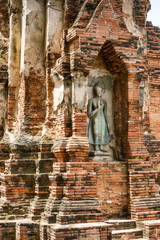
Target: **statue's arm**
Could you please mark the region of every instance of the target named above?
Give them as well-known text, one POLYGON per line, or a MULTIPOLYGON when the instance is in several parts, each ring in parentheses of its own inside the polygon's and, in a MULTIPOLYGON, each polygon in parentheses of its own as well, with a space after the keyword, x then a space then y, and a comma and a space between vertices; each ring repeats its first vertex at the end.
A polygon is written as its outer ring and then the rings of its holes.
POLYGON ((92 118, 93 116, 92 105, 92 101, 91 98, 88 102, 87 110, 87 114, 89 118, 92 118))
POLYGON ((108 130, 109 133, 110 131, 110 127, 109 122, 107 116, 107 102, 105 100, 104 105, 104 114, 107 126, 108 130))
POLYGON ((94 110, 93 110, 92 106, 93 102, 91 98, 88 102, 87 110, 87 114, 89 118, 91 118, 98 112, 99 108, 94 110))

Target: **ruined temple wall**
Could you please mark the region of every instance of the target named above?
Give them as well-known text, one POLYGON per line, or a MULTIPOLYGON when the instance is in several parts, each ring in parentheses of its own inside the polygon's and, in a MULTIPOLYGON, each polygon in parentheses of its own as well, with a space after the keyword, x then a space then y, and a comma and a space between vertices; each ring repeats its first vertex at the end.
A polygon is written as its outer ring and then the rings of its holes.
MULTIPOLYGON (((103 2, 98 0, 93 3, 89 1, 75 1, 73 5, 69 0, 65 2, 61 1, 57 2, 53 1, 46 2, 46 4, 42 1, 38 3, 32 1, 27 3, 18 1, 19 5, 16 5, 16 1, 11 1, 10 12, 10 47, 9 62, 10 60, 9 75, 8 113, 7 130, 14 135, 5 136, 7 138, 13 138, 7 141, 15 141, 13 136, 22 130, 23 135, 27 134, 33 136, 35 135, 53 139, 51 135, 55 135, 54 129, 56 129, 56 113, 62 102, 67 99, 67 94, 64 94, 63 87, 65 84, 64 78, 71 73, 72 77, 77 72, 88 74, 94 63, 96 55, 105 42, 105 38, 115 40, 114 46, 118 49, 120 44, 127 40, 129 36, 128 31, 136 37, 132 39, 134 47, 133 54, 135 56, 137 40, 139 45, 143 44, 143 40, 140 39, 140 33, 145 39, 145 33, 143 29, 138 28, 137 32, 135 31, 136 27, 136 23, 135 18, 143 14, 143 24, 145 21, 146 10, 148 5, 148 1, 139 1, 142 11, 134 10, 134 2, 130 1, 119 1, 103 2), (62 38, 62 30, 69 28, 70 35, 73 29, 86 29, 80 39, 69 40, 69 35, 62 38), (120 31, 126 31, 126 38, 116 43, 116 35, 120 35, 120 31), (88 54, 85 54, 86 42, 93 41, 92 47, 88 45, 88 54), (79 59, 80 54, 85 66, 79 66, 79 59), (56 100, 60 90, 61 100, 56 100), (96 29, 97 37, 92 37, 96 29), (107 21, 103 23, 104 15, 105 14, 107 21), (58 86, 60 83, 61 78, 62 87, 58 86), (90 34, 85 36, 85 31, 90 34), (39 12, 40 18, 36 17, 39 12), (98 16, 102 10, 102 15, 98 16), (55 22, 54 27, 51 22, 55 22), (64 58, 59 58, 62 54, 64 58), (30 26, 31 19, 33 24, 30 26), (16 49, 16 54, 13 50, 16 49), (61 65, 59 69, 58 65, 61 65)), ((68 99, 65 105, 77 105, 68 99)), ((117 50, 121 52, 129 47, 122 44, 123 50, 117 50)), ((140 46, 138 51, 144 51, 145 46, 140 46)), ((64 87, 65 92, 70 91, 68 87, 64 87)), ((20 134, 17 140, 22 138, 22 134, 20 134)), ((126 52, 126 61, 128 57, 126 52)), ((71 109, 68 109, 70 115, 71 109)))
POLYGON ((29 133, 29 135, 32 130, 32 135, 36 135, 44 121, 45 115, 45 92, 46 94, 45 85, 44 53, 45 33, 45 1, 22 1, 23 12, 22 17, 22 31, 21 52, 20 73, 21 77, 19 93, 19 102, 17 118, 20 131, 29 133))
MULTIPOLYGON (((96 198, 98 196, 100 207, 105 218, 124 217, 128 214, 129 202, 131 198, 131 207, 136 199, 154 197, 158 194, 156 173, 159 172, 159 116, 159 71, 158 67, 159 45, 159 30, 148 24, 148 53, 147 49, 147 38, 145 24, 149 2, 143 0, 77 1, 68 0, 64 1, 30 1, 23 0, 21 5, 15 7, 13 2, 10 14, 10 40, 7 34, 8 24, 4 29, 3 39, 6 45, 5 52, 9 43, 9 60, 11 64, 8 71, 7 58, 3 64, 5 77, 9 72, 8 91, 8 108, 6 126, 9 135, 5 135, 6 143, 11 142, 11 151, 18 151, 22 153, 2 155, 1 168, 2 196, 13 203, 13 208, 10 213, 13 218, 18 214, 24 218, 29 214, 40 219, 43 211, 47 211, 46 218, 55 218, 59 216, 58 221, 64 223, 71 221, 91 221, 90 214, 76 219, 72 214, 68 214, 67 209, 68 201, 72 210, 72 200, 78 196, 79 208, 76 213, 79 214, 83 209, 83 197, 91 196, 95 205, 95 210, 99 210, 96 198), (87 107, 88 99, 92 97, 92 87, 89 81, 105 75, 111 77, 113 86, 103 93, 109 104, 109 117, 119 155, 113 162, 93 162, 91 158, 87 158, 89 149, 87 135, 87 107), (41 140, 55 146, 47 148, 47 153, 41 154, 43 150, 37 146, 41 140), (57 209, 53 212, 52 205, 57 195, 59 202, 55 204, 64 206, 60 215, 57 209), (15 202, 21 205, 26 198, 27 209, 24 204, 19 212, 16 212, 15 202), (67 199, 63 198, 62 191, 67 199), (24 154, 25 150, 30 154, 24 154), (54 158, 50 151, 54 152, 54 158), (143 181, 143 189, 140 185, 143 181), (5 155, 7 161, 3 160, 5 155), (42 163, 45 167, 41 169, 42 163), (99 56, 102 58, 100 63, 99 56), (155 38, 157 46, 155 47, 155 38), (97 62, 97 66, 93 65, 97 62), (45 176, 41 176, 43 172, 45 176)), ((4 96, 4 84, 1 103, 6 104, 7 100, 4 96)), ((92 220, 98 221, 102 218, 97 213, 92 220)), ((7 4, 4 11, 3 17, 7 16, 7 4)), ((106 87, 110 88, 110 78, 106 87)), ((5 111, 1 111, 4 119, 5 111)))
MULTIPOLYGON (((155 137, 155 139, 150 139, 153 140, 159 140, 160 138, 160 131, 159 133, 158 128, 160 121, 159 116, 159 112, 160 108, 159 107, 159 103, 160 83, 159 72, 160 66, 159 62, 160 46, 160 30, 158 27, 154 27, 151 23, 152 22, 148 22, 147 26, 148 42, 148 51, 147 53, 148 59, 149 83, 149 91, 150 95, 148 107, 149 112, 149 116, 150 122, 149 121, 150 127, 150 135, 156 136, 155 137)), ((147 95, 146 97, 146 103, 147 101, 147 95)), ((144 109, 147 110, 147 109, 148 108, 144 109)))
POLYGON ((157 182, 159 185, 159 180, 160 164, 159 159, 160 155, 159 151, 160 147, 160 130, 159 132, 160 120, 159 116, 160 108, 160 76, 159 78, 160 70, 160 65, 159 61, 160 51, 160 30, 158 27, 154 27, 151 22, 147 23, 148 45, 148 63, 149 77, 148 82, 149 86, 147 91, 146 92, 145 96, 146 106, 148 108, 148 112, 147 119, 148 129, 146 129, 146 144, 152 160, 153 167, 158 174, 158 182, 157 182))
MULTIPOLYGON (((129 151, 133 146, 133 152, 131 149, 131 155, 137 151, 141 151, 143 145, 143 141, 141 137, 141 131, 138 124, 139 122, 141 107, 138 105, 139 101, 139 87, 138 72, 142 75, 145 71, 145 57, 138 57, 137 52, 141 49, 136 45, 141 41, 139 37, 142 36, 145 41, 145 29, 139 29, 137 33, 131 30, 127 25, 125 28, 126 33, 122 35, 122 29, 119 20, 123 21, 123 26, 125 26, 125 22, 130 22, 130 18, 123 19, 121 16, 114 18, 114 11, 111 4, 106 1, 97 3, 97 10, 95 7, 95 12, 88 13, 87 4, 81 13, 81 10, 78 17, 73 25, 74 27, 69 29, 69 33, 67 37, 67 44, 72 44, 73 42, 72 38, 74 38, 79 35, 80 46, 79 47, 83 53, 82 55, 79 50, 74 50, 74 48, 70 48, 71 70, 73 73, 77 71, 83 71, 87 75, 92 68, 97 55, 103 45, 104 53, 105 51, 104 57, 107 70, 116 75, 118 79, 122 78, 128 82, 127 83, 125 91, 123 83, 120 88, 121 93, 118 93, 117 98, 119 97, 117 105, 122 107, 120 102, 123 97, 119 94, 125 94, 125 98, 127 98, 128 103, 123 103, 123 107, 129 103, 128 110, 128 116, 130 116, 128 127, 123 128, 123 130, 118 130, 119 134, 129 129, 128 136, 128 140, 126 138, 125 151, 129 151), (106 39, 111 41, 116 52, 110 50, 111 46, 106 41, 106 47, 105 44, 106 39), (118 61, 118 56, 121 56, 122 62, 118 61), (123 60, 128 67, 123 66, 123 60), (75 31, 75 27, 82 29, 75 31), (129 141, 130 149, 127 145, 127 141, 129 141), (129 111, 133 113, 129 115, 129 111), (130 40, 130 45, 127 44, 130 40), (133 129, 136 129, 135 134, 133 129), (137 67, 138 63, 140 67, 137 67), (127 76, 127 70, 129 73, 127 76)), ((123 120, 123 127, 127 120, 127 115, 123 120)), ((144 43, 142 53, 143 56, 143 51, 146 51, 146 47, 144 43)), ((133 24, 133 29, 135 24, 132 18, 133 24)), ((122 128, 122 124, 117 125, 122 128)), ((120 117, 124 116, 123 113, 120 117)), ((133 5, 131 5, 132 10, 133 5)))
POLYGON ((128 216, 128 171, 126 162, 122 162, 112 161, 114 162, 99 163, 95 163, 95 167, 97 175, 97 193, 100 205, 101 210, 103 214, 104 220, 112 218, 119 219, 124 218, 128 216))
MULTIPOLYGON (((16 1, 12 0, 7 6, 3 1, 3 6, 2 11, 5 5, 6 7, 7 14, 3 11, 2 18, 7 17, 8 25, 8 60, 4 64, 8 74, 8 89, 4 105, 7 104, 7 109, 2 108, 2 115, 7 114, 5 126, 3 121, 2 134, 3 140, 7 143, 14 145, 13 141, 21 145, 24 145, 26 141, 30 142, 35 141, 39 141, 41 135, 47 135, 46 133, 45 126, 47 125, 48 133, 52 126, 51 132, 53 133, 53 82, 50 76, 51 69, 54 64, 56 59, 61 55, 60 44, 63 25, 64 5, 63 1, 22 1, 16 1)), ((4 26, 0 31, 4 32, 4 26)), ((2 99, 4 99, 4 94, 2 94, 2 99)), ((3 51, 3 59, 4 57, 4 49, 3 51)), ((5 26, 7 29, 7 24, 5 26)))
MULTIPOLYGON (((115 74, 114 91, 113 97, 115 105, 113 105, 114 111, 114 118, 116 141, 125 160, 130 162, 129 167, 129 171, 137 169, 142 163, 142 168, 146 168, 148 153, 144 142, 143 115, 142 105, 140 103, 140 87, 143 81, 147 81, 148 77, 147 73, 146 56, 147 50, 146 41, 145 20, 148 2, 143 3, 146 9, 141 12, 144 24, 137 26, 133 14, 134 3, 130 1, 126 8, 125 1, 120 3, 121 8, 126 15, 120 14, 115 15, 116 1, 95 1, 95 5, 90 10, 91 3, 85 5, 85 2, 72 26, 69 30, 64 32, 63 53, 57 64, 56 69, 60 75, 72 75, 72 100, 64 96, 64 106, 68 105, 72 106, 72 115, 69 116, 72 122, 73 137, 75 133, 78 137, 83 133, 82 127, 85 123, 82 126, 78 119, 81 114, 86 114, 87 98, 84 92, 80 95, 80 91, 86 88, 88 79, 87 76, 92 72, 94 64, 100 51, 102 50, 106 68, 111 74, 115 74), (75 97, 77 92, 80 96, 80 101, 75 97), (82 108, 80 102, 82 97, 84 100, 82 105, 85 106, 82 108)), ((123 180, 123 174, 120 172, 120 182, 125 184, 120 186, 120 191, 115 197, 108 188, 105 194, 109 193, 114 207, 120 198, 120 205, 114 212, 115 215, 122 214, 123 210, 127 208, 127 181, 123 180), (123 190, 125 192, 124 199, 121 198, 123 190)), ((132 195, 137 194, 139 197, 143 192, 139 189, 137 190, 134 184, 138 178, 134 178, 133 182, 132 195)), ((104 213, 113 213, 108 204, 103 204, 102 208, 104 213)), ((99 198, 102 205, 103 200, 103 193, 99 191, 99 198)), ((148 196, 150 189, 143 193, 148 196)), ((62 129, 66 129, 65 125, 61 125, 62 129)), ((107 185, 105 178, 102 182, 107 185)), ((110 169, 111 173, 115 173, 113 169, 110 169)), ((76 140, 73 147, 76 149, 76 140)), ((146 180, 145 187, 149 184, 146 180)), ((104 173, 108 169, 104 167, 104 173)), ((88 93, 88 98, 90 97, 90 93, 88 93)), ((135 14, 139 14, 138 10, 135 14)))

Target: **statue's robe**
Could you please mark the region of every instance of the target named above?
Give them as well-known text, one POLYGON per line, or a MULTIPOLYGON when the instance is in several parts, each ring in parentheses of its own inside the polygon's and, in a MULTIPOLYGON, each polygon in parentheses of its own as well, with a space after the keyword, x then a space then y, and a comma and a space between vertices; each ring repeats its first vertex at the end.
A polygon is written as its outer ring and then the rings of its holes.
POLYGON ((107 105, 106 101, 101 98, 93 98, 89 100, 88 105, 87 113, 90 120, 88 126, 88 135, 89 143, 93 145, 107 145, 109 142, 109 136, 107 118, 107 105), (101 107, 94 115, 93 111, 97 109, 98 109, 98 101, 101 101, 101 107))

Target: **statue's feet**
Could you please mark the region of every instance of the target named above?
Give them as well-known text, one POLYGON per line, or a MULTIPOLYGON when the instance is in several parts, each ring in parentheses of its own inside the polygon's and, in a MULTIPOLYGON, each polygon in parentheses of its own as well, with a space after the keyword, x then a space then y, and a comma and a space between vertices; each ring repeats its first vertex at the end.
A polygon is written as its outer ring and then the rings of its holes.
POLYGON ((103 152, 107 152, 107 151, 103 145, 100 145, 100 150, 103 152))
POLYGON ((98 145, 95 145, 95 151, 99 151, 100 149, 98 145))

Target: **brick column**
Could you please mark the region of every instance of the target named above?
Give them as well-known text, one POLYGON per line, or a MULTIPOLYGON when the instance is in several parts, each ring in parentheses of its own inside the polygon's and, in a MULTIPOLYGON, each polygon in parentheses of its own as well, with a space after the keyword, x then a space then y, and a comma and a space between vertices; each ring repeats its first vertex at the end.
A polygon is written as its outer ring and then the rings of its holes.
POLYGON ((45 1, 43 0, 38 1, 34 0, 23 0, 22 32, 21 58, 21 80, 19 94, 18 122, 17 126, 17 130, 30 134, 33 136, 38 133, 41 134, 42 126, 44 122, 45 116, 45 82, 44 59, 44 55, 45 21, 45 1))

